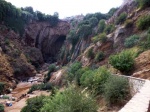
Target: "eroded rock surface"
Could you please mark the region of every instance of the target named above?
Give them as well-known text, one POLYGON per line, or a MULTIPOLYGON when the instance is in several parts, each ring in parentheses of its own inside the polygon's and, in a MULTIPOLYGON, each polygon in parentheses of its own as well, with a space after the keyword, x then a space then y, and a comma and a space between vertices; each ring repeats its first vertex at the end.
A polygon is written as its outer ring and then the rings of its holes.
POLYGON ((146 79, 150 79, 150 50, 149 50, 147 51, 146 51, 139 55, 135 60, 135 70, 133 74, 134 77, 137 77, 146 79))
POLYGON ((26 43, 31 46, 34 46, 40 49, 43 55, 44 60, 47 62, 52 62, 56 61, 56 58, 60 49, 62 45, 66 39, 66 35, 68 34, 70 27, 69 23, 68 23, 65 21, 59 21, 57 25, 58 26, 53 27, 47 22, 34 22, 29 25, 28 26, 25 30, 25 35, 24 33, 25 41, 26 43))

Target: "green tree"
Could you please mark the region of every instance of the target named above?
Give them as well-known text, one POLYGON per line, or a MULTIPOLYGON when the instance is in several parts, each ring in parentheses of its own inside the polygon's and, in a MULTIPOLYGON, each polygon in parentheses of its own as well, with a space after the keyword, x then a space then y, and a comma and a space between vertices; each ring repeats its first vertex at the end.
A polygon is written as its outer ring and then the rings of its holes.
POLYGON ((89 24, 90 22, 91 27, 93 27, 97 26, 98 22, 98 19, 95 17, 93 17, 89 19, 89 24))
POLYGON ((98 26, 98 32, 101 33, 103 32, 106 26, 105 21, 106 20, 100 20, 98 26))
POLYGON ((114 13, 119 9, 117 8, 111 8, 108 13, 109 17, 112 17, 114 13))
POLYGON ((87 39, 89 35, 93 34, 92 33, 92 29, 90 25, 83 25, 79 27, 78 34, 80 38, 82 38, 87 39))

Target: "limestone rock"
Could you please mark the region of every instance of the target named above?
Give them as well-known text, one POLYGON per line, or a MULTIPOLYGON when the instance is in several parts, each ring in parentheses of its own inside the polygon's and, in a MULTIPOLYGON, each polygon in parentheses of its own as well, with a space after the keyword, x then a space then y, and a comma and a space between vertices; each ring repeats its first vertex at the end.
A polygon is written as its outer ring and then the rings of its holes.
POLYGON ((25 35, 24 33, 25 43, 26 41, 27 45, 34 46, 40 49, 43 55, 44 60, 48 62, 52 61, 50 60, 56 60, 54 59, 50 59, 57 57, 59 51, 62 45, 66 39, 66 35, 68 34, 70 28, 70 24, 65 21, 59 21, 57 25, 58 26, 53 27, 47 22, 34 22, 28 25, 26 29, 25 30, 25 35))

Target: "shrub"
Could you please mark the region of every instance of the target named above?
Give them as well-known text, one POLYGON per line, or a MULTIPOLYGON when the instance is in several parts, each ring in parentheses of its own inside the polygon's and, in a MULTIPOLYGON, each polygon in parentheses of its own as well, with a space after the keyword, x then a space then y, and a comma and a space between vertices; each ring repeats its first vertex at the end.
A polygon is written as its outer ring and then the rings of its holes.
POLYGON ((105 25, 105 20, 100 20, 98 26, 98 32, 101 33, 104 31, 106 24, 105 25))
POLYGON ((107 37, 105 33, 103 33, 99 35, 99 38, 102 43, 105 43, 107 41, 107 37))
POLYGON ((4 112, 4 108, 3 104, 0 104, 0 112, 4 112))
POLYGON ((84 38, 85 40, 89 37, 88 36, 92 34, 92 27, 89 25, 84 25, 80 26, 78 30, 78 34, 80 38, 84 38))
POLYGON ((105 33, 108 34, 112 33, 115 29, 115 28, 114 24, 109 24, 111 25, 107 25, 104 30, 105 33))
POLYGON ((94 57, 94 55, 93 48, 90 48, 87 52, 87 54, 86 54, 88 58, 93 59, 94 57))
POLYGON ((150 6, 150 1, 148 0, 137 0, 138 4, 139 2, 139 7, 141 8, 145 8, 150 6))
POLYGON ((108 13, 109 18, 113 16, 114 14, 118 9, 119 8, 111 8, 108 13))
POLYGON ((23 108, 22 108, 21 112, 40 112, 40 109, 43 107, 44 103, 44 99, 49 98, 45 96, 39 96, 37 97, 31 98, 27 100, 27 105, 23 108))
POLYGON ((109 104, 119 104, 124 102, 124 99, 125 101, 128 97, 130 92, 129 89, 129 85, 128 80, 122 77, 116 76, 111 76, 106 82, 104 86, 104 97, 109 104))
POLYGON ((51 73, 55 71, 56 67, 56 65, 55 64, 51 64, 49 67, 48 73, 45 79, 44 78, 45 82, 48 82, 49 81, 51 77, 51 73))
POLYGON ((120 14, 116 21, 116 24, 121 24, 126 20, 127 16, 128 15, 124 12, 120 14))
POLYGON ((96 43, 96 42, 100 41, 100 42, 104 43, 108 40, 107 39, 106 33, 102 33, 92 38, 92 42, 96 43))
POLYGON ((128 72, 133 69, 134 61, 135 54, 132 52, 128 50, 124 50, 126 51, 123 51, 115 55, 111 55, 109 58, 109 63, 115 68, 121 71, 122 72, 128 72))
POLYGON ((5 84, 2 82, 0 82, 0 94, 3 93, 4 87, 5 84))
POLYGON ((99 40, 99 38, 100 37, 96 36, 91 39, 93 43, 97 43, 99 40))
POLYGON ((104 59, 104 53, 101 51, 97 53, 95 57, 95 61, 98 62, 104 59))
POLYGON ((125 39, 125 44, 124 42, 125 47, 129 48, 132 47, 137 44, 139 40, 139 36, 137 35, 133 35, 125 39))
POLYGON ((81 85, 85 87, 88 87, 91 91, 92 93, 97 94, 101 94, 103 93, 104 85, 104 84, 110 75, 110 72, 104 67, 102 67, 98 69, 93 71, 91 70, 88 71, 84 73, 81 77, 80 82, 81 80, 81 85))
POLYGON ((147 32, 149 35, 150 33, 150 26, 147 32))
POLYGON ((89 19, 89 22, 92 28, 93 26, 93 29, 96 25, 97 27, 98 21, 99 20, 95 17, 93 17, 89 19))
POLYGON ((43 84, 36 84, 32 85, 32 86, 28 92, 29 93, 31 93, 36 90, 51 90, 53 87, 51 83, 45 83, 43 84))
POLYGON ((150 27, 150 15, 146 15, 144 16, 143 16, 138 19, 136 24, 138 29, 140 30, 144 30, 150 27))
POLYGON ((76 71, 75 76, 75 80, 77 85, 81 85, 80 79, 85 72, 90 70, 90 68, 88 67, 82 67, 84 68, 80 68, 80 69, 76 71))
POLYGON ((55 96, 50 96, 50 98, 49 99, 45 99, 44 101, 45 103, 43 107, 41 108, 41 112, 97 112, 97 105, 95 99, 92 97, 86 92, 84 92, 78 89, 79 88, 72 87, 70 87, 68 88, 62 92, 59 92, 54 95, 55 96))
POLYGON ((129 28, 133 26, 133 21, 131 20, 126 20, 125 24, 125 28, 129 28))
POLYGON ((3 99, 9 99, 10 97, 6 95, 5 96, 4 94, 3 99))
POLYGON ((92 90, 93 85, 92 87, 94 75, 94 72, 96 71, 88 70, 84 73, 83 73, 80 79, 80 82, 83 87, 87 87, 92 90))
POLYGON ((148 34, 145 42, 142 43, 142 48, 146 50, 150 49, 150 34, 148 34))
POLYGON ((76 62, 74 63, 68 68, 67 75, 67 80, 69 81, 73 81, 74 80, 76 76, 76 72, 82 67, 82 64, 80 62, 76 62))

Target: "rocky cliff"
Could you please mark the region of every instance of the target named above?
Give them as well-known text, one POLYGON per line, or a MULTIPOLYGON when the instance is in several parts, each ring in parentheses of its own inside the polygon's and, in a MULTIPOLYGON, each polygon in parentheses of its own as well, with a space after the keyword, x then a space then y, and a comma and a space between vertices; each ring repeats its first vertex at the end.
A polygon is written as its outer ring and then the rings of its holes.
POLYGON ((43 60, 41 52, 36 48, 25 46, 24 45, 21 40, 21 37, 12 30, 3 25, 0 25, 0 82, 3 82, 6 86, 6 88, 10 87, 12 88, 16 85, 18 80, 23 80, 28 77, 34 76, 36 73, 36 67, 43 63, 43 60), (36 55, 38 56, 33 56, 36 55))
POLYGON ((30 46, 33 46, 40 49, 43 55, 44 60, 47 62, 55 62, 58 55, 60 49, 62 45, 66 39, 66 36, 69 31, 70 27, 69 23, 68 23, 65 21, 59 21, 57 25, 58 26, 52 26, 47 22, 33 22, 31 23, 26 27, 24 36, 26 44, 30 46))

